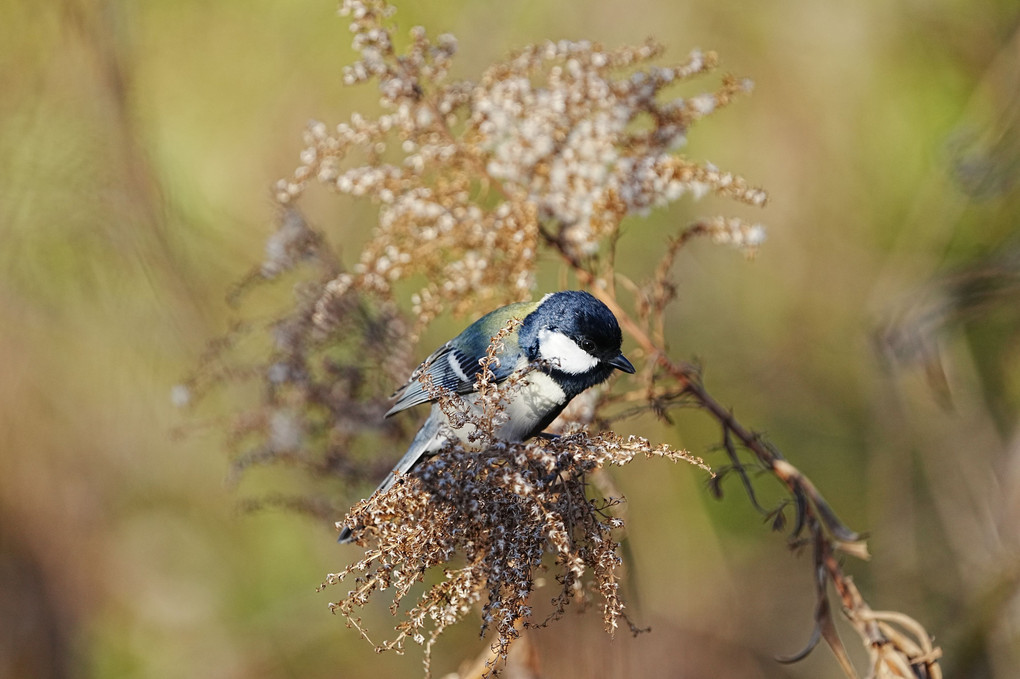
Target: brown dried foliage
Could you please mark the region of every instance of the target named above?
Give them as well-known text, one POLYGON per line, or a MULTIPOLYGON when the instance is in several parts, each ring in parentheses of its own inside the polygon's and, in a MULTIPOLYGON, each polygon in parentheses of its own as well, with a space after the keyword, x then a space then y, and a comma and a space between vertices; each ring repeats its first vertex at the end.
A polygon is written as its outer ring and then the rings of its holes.
POLYGON ((540 574, 551 569, 559 588, 552 598, 553 610, 538 626, 559 618, 571 602, 600 598, 607 631, 614 631, 622 618, 632 632, 639 631, 627 616, 618 589, 619 546, 613 534, 623 523, 608 511, 620 498, 589 498, 588 475, 604 466, 625 464, 639 454, 692 461, 687 454, 634 437, 624 439, 610 432, 594 436, 580 432, 553 440, 535 440, 522 444, 495 443, 479 451, 452 446, 426 463, 407 481, 358 504, 343 523, 365 526, 358 543, 368 545, 364 558, 327 578, 326 584, 337 584, 355 575, 354 589, 330 607, 343 615, 368 638, 356 611, 377 591, 392 589, 394 615, 407 593, 430 569, 445 566, 444 580, 429 587, 398 625, 396 638, 376 645, 377 650, 402 649, 407 637, 426 646, 425 664, 429 668, 431 646, 447 627, 470 613, 473 606, 481 603, 482 633, 494 632, 493 652, 502 661, 522 628, 534 627, 531 598, 540 574))
MULTIPOLYGON (((750 88, 750 82, 725 75, 716 90, 685 98, 668 98, 670 85, 707 74, 718 65, 715 53, 695 51, 681 65, 652 65, 664 50, 654 43, 608 50, 595 43, 560 41, 529 46, 485 70, 477 81, 448 79, 457 44, 451 35, 430 39, 423 28, 413 28, 405 51, 397 52, 389 19, 394 9, 381 0, 344 0, 360 59, 345 70, 346 83, 376 82, 384 112, 373 119, 357 113, 334 127, 311 123, 296 171, 276 186, 280 225, 267 244, 265 261, 242 286, 304 271, 293 308, 271 325, 275 343, 265 364, 222 371, 217 361, 245 328, 215 348, 187 387, 198 393, 225 379, 262 379, 261 405, 233 427, 239 469, 256 462, 282 462, 307 470, 335 499, 359 480, 379 480, 396 457, 405 433, 398 422, 383 421, 388 390, 410 372, 412 349, 422 328, 444 310, 474 314, 533 295, 537 255, 549 252, 615 313, 641 367, 626 394, 587 393, 571 408, 577 425, 611 421, 607 405, 619 416, 647 410, 668 419, 671 408, 697 406, 719 423, 728 462, 711 486, 721 496, 724 477, 737 476, 756 507, 797 546, 812 545, 817 586, 816 635, 803 654, 824 638, 849 676, 856 676, 834 627, 829 584, 872 655, 871 677, 942 676, 927 633, 905 615, 871 612, 834 553, 867 557, 863 539, 843 524, 808 478, 709 394, 696 367, 668 356, 664 318, 676 291, 671 275, 674 257, 698 235, 753 253, 763 239, 763 227, 734 218, 708 217, 680 230, 647 280, 631 279, 616 268, 614 249, 622 218, 707 191, 758 207, 767 195, 740 177, 676 153, 694 124, 750 88), (348 271, 323 236, 304 221, 296 205, 312 183, 374 202, 379 212, 366 246, 348 271), (767 471, 789 490, 789 501, 775 508, 760 507, 747 469, 767 471), (403 280, 417 286, 406 317, 394 285, 403 280)), ((489 415, 476 421, 453 394, 433 394, 480 432, 473 446, 446 449, 389 491, 359 503, 342 523, 359 527, 364 558, 328 577, 326 584, 354 581, 354 588, 332 606, 365 634, 357 610, 379 592, 391 589, 394 614, 416 584, 445 566, 443 579, 427 588, 380 649, 402 649, 407 637, 429 649, 444 629, 480 605, 483 632, 493 632, 492 670, 526 626, 536 624, 530 604, 540 572, 551 568, 559 584, 550 620, 574 600, 600 596, 607 630, 627 620, 617 589, 619 519, 609 511, 621 498, 600 497, 588 484, 594 471, 644 455, 692 461, 686 454, 639 439, 574 430, 558 439, 509 445, 490 437, 513 379, 497 386, 484 371, 479 383, 489 415)), ((337 516, 342 508, 281 497, 276 502, 337 516)), ((487 361, 497 360, 501 337, 495 337, 487 361)))

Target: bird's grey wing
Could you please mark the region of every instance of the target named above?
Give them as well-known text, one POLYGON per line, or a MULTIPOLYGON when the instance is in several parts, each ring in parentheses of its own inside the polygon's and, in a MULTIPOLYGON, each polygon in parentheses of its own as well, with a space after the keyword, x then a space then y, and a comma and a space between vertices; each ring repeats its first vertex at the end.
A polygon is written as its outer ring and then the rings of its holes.
MULTIPOLYGON (((420 404, 434 400, 423 383, 423 375, 429 375, 432 385, 460 394, 467 393, 473 390, 477 374, 480 369, 479 361, 485 357, 492 337, 499 329, 492 330, 486 326, 494 324, 489 315, 480 319, 457 337, 436 350, 411 376, 408 382, 395 393, 396 401, 393 406, 385 415, 388 416, 420 404)), ((493 371, 496 383, 506 379, 516 367, 521 357, 521 349, 513 335, 505 339, 505 349, 497 355, 499 362, 493 371)))
POLYGON ((452 343, 448 343, 435 352, 420 366, 412 374, 408 382, 394 394, 396 401, 390 410, 386 413, 387 417, 401 411, 434 400, 424 382, 427 376, 433 387, 460 393, 469 392, 474 380, 474 374, 477 370, 477 359, 471 365, 471 359, 462 351, 455 349, 452 343))

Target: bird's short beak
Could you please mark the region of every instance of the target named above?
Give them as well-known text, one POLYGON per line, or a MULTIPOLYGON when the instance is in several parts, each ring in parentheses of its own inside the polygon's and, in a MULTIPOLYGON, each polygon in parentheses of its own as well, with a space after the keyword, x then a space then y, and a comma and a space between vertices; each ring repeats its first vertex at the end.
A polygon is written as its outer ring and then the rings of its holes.
POLYGON ((622 371, 631 374, 635 373, 635 368, 626 357, 620 354, 606 362, 610 365, 622 371))

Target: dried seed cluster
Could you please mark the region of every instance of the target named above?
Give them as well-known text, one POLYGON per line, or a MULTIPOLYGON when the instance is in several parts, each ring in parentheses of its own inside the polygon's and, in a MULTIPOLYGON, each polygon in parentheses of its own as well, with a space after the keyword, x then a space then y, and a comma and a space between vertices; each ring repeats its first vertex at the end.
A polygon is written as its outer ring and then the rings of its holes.
POLYGON ((502 659, 521 628, 544 624, 561 616, 569 603, 594 596, 600 599, 607 631, 614 631, 622 618, 633 632, 637 628, 627 619, 618 589, 619 545, 612 533, 624 523, 608 512, 621 498, 590 497, 589 474, 607 465, 624 465, 640 454, 705 465, 685 453, 635 437, 625 438, 609 433, 593 436, 579 432, 552 441, 540 440, 519 444, 495 443, 481 450, 452 447, 435 456, 411 477, 356 506, 343 523, 361 527, 359 543, 368 547, 363 559, 328 577, 325 584, 337 584, 354 578, 354 586, 343 599, 330 605, 367 636, 357 612, 376 593, 391 588, 394 613, 404 597, 429 569, 446 565, 445 580, 429 588, 405 614, 394 639, 377 645, 378 650, 401 649, 407 637, 426 646, 426 667, 430 647, 446 627, 469 614, 473 606, 481 604, 482 632, 493 631, 495 653, 502 659), (545 619, 534 620, 532 596, 538 574, 550 569, 559 586, 552 599, 553 608, 545 619), (464 565, 450 568, 456 556, 464 565))
MULTIPOLYGON (((752 205, 763 206, 768 196, 737 175, 675 155, 694 123, 750 89, 750 81, 725 76, 719 89, 686 98, 667 98, 663 92, 673 84, 705 74, 717 66, 716 54, 694 50, 684 63, 672 66, 649 65, 664 49, 655 43, 609 50, 588 41, 545 42, 524 49, 487 69, 477 81, 447 80, 457 41, 449 34, 430 40, 422 27, 411 29, 411 43, 398 55, 388 21, 394 9, 381 0, 344 0, 340 13, 348 16, 360 59, 344 70, 345 83, 377 82, 384 113, 373 120, 358 114, 332 128, 315 121, 307 129, 301 163, 290 179, 279 181, 275 194, 280 205, 292 205, 313 181, 342 193, 372 199, 379 207, 379 220, 353 271, 338 274, 326 287, 316 321, 325 327, 335 327, 327 301, 353 287, 388 296, 394 282, 415 276, 427 281, 412 299, 419 329, 449 304, 459 313, 526 298, 533 288, 535 258, 543 228, 554 235, 574 258, 595 254, 604 239, 616 232, 624 216, 673 201, 686 194, 698 197, 710 191, 752 205)), ((266 267, 279 268, 271 252, 266 267)))

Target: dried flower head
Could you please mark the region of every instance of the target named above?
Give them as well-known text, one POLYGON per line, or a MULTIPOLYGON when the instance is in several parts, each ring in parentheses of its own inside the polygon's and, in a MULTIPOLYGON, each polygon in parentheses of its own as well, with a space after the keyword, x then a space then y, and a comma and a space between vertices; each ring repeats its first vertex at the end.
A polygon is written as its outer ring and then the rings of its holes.
POLYGON ((414 28, 406 52, 397 55, 388 20, 394 9, 380 0, 345 0, 340 12, 352 19, 353 44, 362 57, 344 70, 347 84, 376 80, 384 113, 374 120, 358 113, 332 128, 314 121, 306 132, 301 162, 291 178, 278 183, 275 196, 281 205, 293 205, 313 180, 343 194, 369 198, 378 205, 380 219, 352 271, 339 274, 326 287, 316 320, 324 327, 335 327, 328 301, 353 287, 389 296, 394 282, 413 277, 427 281, 412 298, 418 329, 449 304, 459 313, 526 298, 534 286, 535 259, 543 233, 554 235, 570 256, 579 259, 592 255, 627 215, 671 202, 688 193, 696 198, 710 191, 756 206, 764 205, 767 195, 738 176, 676 155, 692 125, 750 89, 749 81, 726 76, 717 90, 685 98, 664 98, 664 91, 675 83, 706 74, 718 65, 715 53, 694 50, 684 63, 671 66, 648 65, 664 51, 655 43, 609 50, 588 41, 547 42, 525 48, 487 69, 477 81, 447 81, 447 74, 456 50, 456 39, 446 34, 431 41, 422 27, 414 28))
POLYGON ((425 665, 429 668, 431 646, 446 627, 466 616, 475 604, 481 603, 482 634, 492 630, 494 655, 502 660, 521 629, 545 624, 561 616, 571 601, 600 598, 606 630, 613 632, 622 618, 633 632, 639 631, 626 615, 618 589, 619 545, 613 533, 624 524, 609 511, 623 498, 593 497, 588 481, 590 474, 604 466, 625 464, 641 454, 706 466, 685 452, 651 444, 645 439, 606 433, 595 436, 580 432, 551 440, 540 439, 518 444, 494 443, 480 451, 453 445, 440 453, 407 480, 356 505, 343 524, 360 527, 359 543, 368 547, 364 558, 327 578, 326 584, 337 584, 354 577, 354 588, 331 606, 368 638, 356 611, 376 593, 391 589, 394 614, 404 597, 429 569, 446 566, 444 581, 431 586, 405 614, 394 639, 376 645, 378 650, 401 649, 407 637, 425 646, 425 665), (534 620, 531 598, 539 573, 551 569, 558 584, 551 611, 544 619, 534 620), (455 557, 465 565, 450 566, 455 557))

